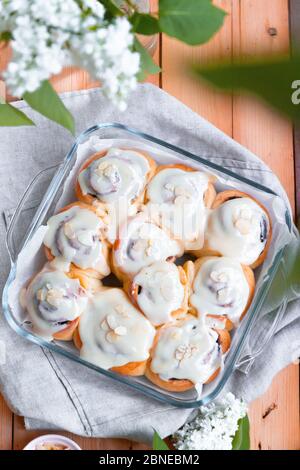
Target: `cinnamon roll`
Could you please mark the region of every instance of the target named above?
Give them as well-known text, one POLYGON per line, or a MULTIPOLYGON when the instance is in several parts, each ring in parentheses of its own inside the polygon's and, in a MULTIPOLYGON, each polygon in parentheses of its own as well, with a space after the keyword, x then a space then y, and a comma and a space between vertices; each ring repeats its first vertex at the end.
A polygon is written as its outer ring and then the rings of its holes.
POLYGON ((188 304, 188 291, 187 278, 185 272, 181 266, 176 266, 173 262, 159 261, 141 269, 135 277, 127 284, 127 289, 132 300, 153 325, 157 326, 169 322, 173 319, 183 315, 187 312, 188 304))
POLYGON ((199 317, 204 317, 207 323, 212 327, 232 329, 233 326, 237 327, 239 322, 249 309, 255 290, 255 280, 253 270, 248 266, 242 265, 234 259, 225 257, 205 257, 198 259, 195 263, 188 261, 185 266, 186 271, 191 290, 189 300, 191 308, 199 317))
POLYGON ((203 248, 195 252, 196 256, 216 255, 220 255, 233 258, 242 264, 255 268, 259 266, 265 259, 271 241, 272 233, 271 219, 266 208, 252 197, 246 194, 236 190, 228 190, 218 194, 213 204, 211 212, 209 216, 205 234, 205 242, 203 248))
POLYGON ((112 252, 112 270, 121 280, 125 280, 134 276, 143 268, 157 261, 172 260, 177 256, 181 256, 183 253, 182 245, 177 241, 170 238, 168 234, 157 225, 149 220, 145 213, 139 213, 136 217, 129 219, 125 225, 121 228, 120 237, 114 244, 112 252))
POLYGON ((78 324, 80 316, 87 306, 88 300, 88 279, 78 270, 68 270, 66 265, 65 270, 57 269, 57 264, 52 262, 46 264, 42 270, 32 279, 26 289, 22 292, 21 301, 22 305, 27 311, 33 327, 33 331, 49 340, 54 339, 67 341, 72 339, 72 335, 78 324))
POLYGON ((76 192, 78 199, 89 204, 93 204, 96 200, 106 204, 114 204, 121 198, 125 198, 128 203, 136 202, 137 200, 142 201, 146 184, 153 174, 157 164, 144 151, 133 149, 110 148, 110 149, 97 153, 88 159, 79 171, 76 187, 76 192))
POLYGON ((213 177, 201 171, 198 171, 185 165, 176 164, 174 165, 167 165, 158 167, 154 176, 148 185, 146 190, 147 210, 151 212, 151 217, 159 223, 162 228, 166 228, 176 240, 182 240, 185 251, 203 247, 204 231, 206 216, 206 209, 211 207, 214 201, 216 193, 213 184, 213 177))
POLYGON ((97 216, 96 209, 91 206, 78 202, 69 205, 61 209, 59 213, 53 216, 49 219, 47 224, 48 228, 44 240, 46 257, 50 260, 56 257, 62 257, 67 261, 84 270, 89 276, 101 279, 110 273, 110 268, 108 262, 108 247, 106 242, 103 238, 101 230, 103 226, 101 219, 97 216))
POLYGON ((150 158, 146 152, 136 149, 113 148, 97 153, 88 159, 80 169, 76 185, 76 194, 79 200, 97 207, 97 210, 105 213, 104 221, 106 221, 106 238, 111 245, 118 237, 119 226, 130 216, 134 215, 137 211, 139 204, 144 202, 145 187, 155 171, 156 163, 150 158))
POLYGON ((176 392, 183 392, 190 389, 197 384, 206 384, 213 380, 219 373, 222 365, 223 355, 230 347, 230 336, 227 330, 213 330, 194 317, 189 315, 188 317, 165 325, 159 329, 155 338, 151 354, 151 358, 148 362, 145 375, 152 382, 164 389, 176 392))
POLYGON ((151 346, 155 335, 155 329, 151 324, 130 302, 123 290, 116 288, 108 288, 98 293, 92 298, 80 319, 79 325, 74 335, 74 343, 80 350, 80 357, 104 369, 110 369, 124 375, 143 375, 151 346))

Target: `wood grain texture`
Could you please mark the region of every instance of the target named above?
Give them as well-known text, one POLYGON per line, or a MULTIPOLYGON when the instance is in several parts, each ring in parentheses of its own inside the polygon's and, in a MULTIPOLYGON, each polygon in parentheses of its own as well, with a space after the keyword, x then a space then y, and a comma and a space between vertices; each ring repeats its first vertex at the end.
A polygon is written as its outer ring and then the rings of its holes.
POLYGON ((249 415, 251 426, 251 443, 252 449, 259 450, 300 450, 299 419, 299 365, 290 365, 275 377, 271 386, 265 394, 251 405, 249 415))
MULTIPOLYGON (((292 52, 294 53, 300 49, 300 4, 299 0, 290 0, 290 20, 291 32, 292 52)), ((295 163, 295 171, 296 193, 296 211, 298 226, 300 226, 300 125, 298 124, 294 130, 294 141, 295 163)))
MULTIPOLYGON (((292 132, 291 126, 285 121, 259 103, 242 97, 223 96, 204 85, 196 82, 186 75, 187 68, 191 62, 206 61, 211 57, 230 57, 235 53, 252 54, 259 51, 287 51, 289 44, 288 15, 288 0, 218 0, 214 2, 224 8, 228 13, 224 27, 209 44, 191 48, 164 36, 156 53, 156 61, 161 63, 163 70, 161 76, 151 77, 150 81, 161 86, 197 112, 264 159, 278 175, 288 192, 291 202, 294 208, 294 174, 292 132), (276 28, 276 36, 270 35, 269 27, 276 28)), ((299 422, 299 366, 292 365, 282 371, 274 380, 269 390, 250 406, 251 440, 253 449, 300 449, 299 422)), ((1 427, 0 432, 0 449, 12 449, 12 429, 13 431, 13 449, 21 449, 33 438, 44 433, 25 431, 22 417, 15 417, 12 423, 12 415, 2 400, 0 406, 1 427)), ((57 91, 75 90, 95 86, 86 73, 77 69, 69 68, 52 80, 57 91)), ((135 449, 146 447, 129 441, 114 439, 88 439, 63 433, 75 439, 83 449, 135 449)))
MULTIPOLYGON (((76 441, 81 448, 87 450, 130 450, 147 449, 147 446, 123 439, 107 439, 89 438, 85 438, 66 432, 59 431, 59 434, 63 435, 76 441)), ((47 431, 43 432, 39 431, 29 431, 25 430, 23 417, 18 416, 14 416, 14 433, 13 450, 22 450, 29 441, 43 434, 47 433, 47 431)), ((49 431, 49 434, 54 433, 53 431, 49 431)))
MULTIPOLYGON (((234 97, 233 104, 233 138, 263 159, 280 179, 287 192, 293 208, 295 203, 293 141, 293 131, 292 124, 262 104, 257 99, 242 97, 234 97)), ((233 53, 245 56, 251 56, 255 54, 281 52, 289 53, 289 31, 288 0, 265 0, 261 2, 256 0, 233 1, 233 19, 232 23, 233 43, 233 53), (276 31, 276 35, 270 35, 270 29, 276 31)))
POLYGON ((0 394, 0 450, 7 450, 12 448, 13 436, 13 415, 4 400, 0 394))
MULTIPOLYGON (((293 146, 293 133, 292 124, 256 100, 243 97, 233 97, 233 138, 262 158, 278 176, 287 192, 293 209, 295 208, 294 163, 293 146)), ((299 368, 295 366, 289 366, 275 378, 272 385, 266 394, 252 404, 250 409, 251 429, 251 441, 253 449, 300 449, 299 418, 299 368), (274 405, 276 409, 266 417, 263 417, 267 410, 274 405)), ((233 53, 248 56, 255 54, 281 52, 285 53, 289 51, 289 33, 288 0, 266 0, 262 2, 250 0, 245 0, 233 3, 233 53)))
MULTIPOLYGON (((227 97, 221 101, 217 92, 208 89, 202 84, 185 85, 184 72, 180 72, 180 80, 176 74, 175 61, 187 62, 189 60, 203 62, 208 59, 207 54, 222 57, 222 49, 224 54, 248 54, 281 51, 288 51, 289 41, 288 0, 233 0, 226 2, 214 2, 223 7, 229 14, 226 20, 224 29, 207 45, 195 48, 190 52, 188 48, 169 38, 163 38, 162 49, 163 66, 162 85, 164 89, 180 99, 197 112, 262 158, 273 170, 278 175, 288 194, 293 208, 295 201, 293 146, 293 137, 291 124, 253 98, 237 97, 227 97), (276 36, 270 35, 270 28, 276 28, 276 36)), ((252 448, 256 450, 260 446, 265 449, 300 449, 299 420, 299 384, 298 367, 289 366, 274 381, 267 393, 252 404, 250 409, 251 423, 251 436, 252 448), (263 411, 273 403, 277 403, 277 409, 271 419, 262 419, 263 411)))
POLYGON ((206 85, 195 80, 191 73, 191 65, 194 63, 203 63, 213 58, 224 58, 232 55, 232 29, 231 24, 232 0, 219 0, 214 2, 221 7, 228 13, 223 28, 214 37, 210 42, 204 45, 192 47, 185 45, 174 39, 163 35, 161 55, 162 57, 162 78, 161 83, 163 89, 180 100, 229 135, 232 135, 232 100, 231 96, 226 96, 211 89, 206 85))

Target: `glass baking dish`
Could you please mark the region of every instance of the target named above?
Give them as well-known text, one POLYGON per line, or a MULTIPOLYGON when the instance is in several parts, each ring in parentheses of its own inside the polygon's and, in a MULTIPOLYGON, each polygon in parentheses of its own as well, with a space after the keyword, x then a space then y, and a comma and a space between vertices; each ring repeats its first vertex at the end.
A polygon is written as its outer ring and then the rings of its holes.
POLYGON ((78 137, 61 164, 44 169, 36 176, 28 187, 12 217, 7 234, 7 246, 11 261, 11 270, 3 292, 3 310, 8 323, 19 335, 40 346, 61 354, 85 366, 102 374, 129 386, 149 396, 178 407, 192 408, 205 404, 214 399, 221 391, 233 371, 237 369, 246 373, 255 359, 264 349, 275 332, 286 308, 287 299, 284 293, 287 289, 284 259, 285 243, 278 248, 274 246, 272 260, 266 258, 264 265, 256 271, 258 286, 250 309, 238 328, 233 334, 231 347, 225 359, 223 369, 215 381, 204 386, 200 397, 196 388, 183 393, 168 392, 157 387, 143 377, 125 377, 87 362, 81 358, 72 343, 55 341, 50 342, 32 333, 26 322, 19 317, 9 303, 9 291, 15 281, 19 255, 22 249, 26 248, 38 230, 56 210, 56 206, 62 192, 63 185, 75 164, 78 149, 92 137, 98 139, 129 139, 136 148, 147 146, 149 151, 167 153, 169 157, 215 174, 223 183, 223 188, 231 185, 264 201, 273 198, 280 202, 284 215, 282 223, 288 233, 292 233, 293 227, 289 208, 284 203, 273 191, 199 156, 193 154, 164 141, 118 123, 104 123, 89 128, 78 137), (272 300, 268 295, 271 286, 274 281, 282 288, 282 295, 271 313, 266 313, 272 300))

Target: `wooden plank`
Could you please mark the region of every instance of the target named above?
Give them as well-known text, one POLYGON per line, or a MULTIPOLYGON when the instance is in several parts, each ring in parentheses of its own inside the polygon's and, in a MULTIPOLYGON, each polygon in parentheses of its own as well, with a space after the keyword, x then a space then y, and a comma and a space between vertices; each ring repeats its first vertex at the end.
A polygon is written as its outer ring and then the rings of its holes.
POLYGON ((13 415, 11 411, 6 404, 2 396, 0 394, 0 450, 12 450, 13 436, 12 432, 13 426, 13 415))
MULTIPOLYGON (((13 436, 12 433, 13 419, 13 415, 11 411, 6 404, 3 397, 0 394, 0 450, 10 450, 12 447, 13 436)), ((0 80, 0 97, 7 99, 6 98, 6 90, 5 83, 0 80)), ((2 352, 0 349, 0 356, 2 352)))
MULTIPOLYGON (((291 124, 271 110, 252 98, 236 97, 233 102, 233 138, 262 158, 272 169, 281 181, 287 192, 293 207, 295 190, 294 183, 293 129, 291 124)), ((245 56, 262 53, 289 52, 289 31, 288 0, 266 0, 262 2, 258 0, 244 0, 240 2, 233 2, 233 53, 245 56), (270 31, 273 31, 271 36, 270 31)))
MULTIPOLYGON (((180 99, 197 112, 263 158, 279 176, 289 195, 292 204, 294 207, 294 186, 292 129, 289 123, 252 99, 234 98, 231 118, 229 114, 231 110, 230 98, 220 102, 218 93, 207 89, 201 84, 187 86, 188 81, 184 77, 184 71, 178 72, 178 65, 190 60, 205 61, 209 57, 220 56, 220 40, 225 53, 246 53, 273 51, 287 51, 289 44, 288 15, 288 5, 286 0, 240 0, 234 0, 230 2, 216 2, 229 12, 223 31, 217 34, 209 44, 192 50, 168 38, 163 37, 162 50, 163 65, 162 84, 164 89, 180 99), (276 28, 276 36, 271 35, 275 32, 269 28, 276 28)), ((290 366, 275 379, 269 391, 250 406, 252 447, 257 449, 259 441, 262 448, 299 448, 300 443, 298 419, 299 413, 298 368, 290 366), (266 409, 269 403, 280 402, 272 420, 262 420, 262 410, 266 409), (274 429, 280 430, 277 434, 274 429)))
POLYGON ((225 10, 228 14, 223 27, 208 44, 202 46, 192 47, 183 44, 176 40, 163 35, 162 44, 162 88, 169 93, 173 95, 199 114, 203 116, 229 135, 232 135, 232 98, 212 90, 202 83, 197 82, 192 76, 190 72, 191 64, 196 63, 202 63, 212 58, 227 58, 231 56, 232 52, 232 33, 231 18, 232 4, 231 0, 219 0, 214 2, 225 10))
MULTIPOLYGON (((293 208, 295 204, 293 145, 292 125, 286 120, 253 99, 242 97, 236 97, 233 102, 233 137, 242 144, 261 157, 273 170, 279 177, 287 192, 293 208)), ((272 385, 265 395, 254 402, 250 408, 251 430, 252 449, 299 449, 300 445, 299 422, 299 367, 290 365, 275 378, 272 385), (263 418, 266 410, 272 408, 274 403, 276 409, 267 417, 263 418)), ((245 0, 241 2, 233 2, 233 50, 235 54, 249 55, 276 51, 287 52, 289 48, 289 33, 288 0, 245 0)))
POLYGON ((272 385, 266 393, 251 405, 249 415, 251 426, 251 445, 254 450, 300 450, 299 421, 299 366, 295 365, 290 365, 278 374, 274 379, 272 385))
MULTIPOLYGON (((294 131, 294 142, 295 164, 295 170, 296 192, 296 211, 298 226, 300 226, 300 126, 296 125, 294 131)), ((291 37, 293 52, 300 48, 300 4, 299 0, 290 0, 290 17, 291 33, 291 37)))
MULTIPOLYGON (((89 450, 128 450, 147 449, 145 445, 140 444, 124 439, 110 439, 88 438, 83 438, 74 434, 60 431, 58 433, 74 440, 82 449, 89 450)), ((27 431, 24 426, 24 419, 19 416, 14 416, 14 450, 22 450, 29 441, 41 435, 48 433, 47 430, 43 431, 27 431)), ((56 432, 49 431, 50 435, 56 432)))

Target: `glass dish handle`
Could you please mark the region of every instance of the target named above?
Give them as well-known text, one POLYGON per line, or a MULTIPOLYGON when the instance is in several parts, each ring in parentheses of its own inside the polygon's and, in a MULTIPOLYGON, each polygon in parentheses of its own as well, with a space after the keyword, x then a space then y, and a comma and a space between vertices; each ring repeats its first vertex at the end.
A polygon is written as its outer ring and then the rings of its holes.
POLYGON ((38 207, 45 196, 44 188, 48 185, 60 164, 55 164, 40 171, 31 181, 27 187, 16 208, 8 225, 6 237, 6 245, 10 257, 11 263, 15 262, 20 251, 26 240, 34 221, 28 212, 30 208, 35 213, 37 207, 38 207))
MULTIPOLYGON (((277 283, 280 282, 281 300, 277 303, 277 307, 270 312, 263 314, 258 318, 256 323, 253 323, 247 336, 248 340, 244 346, 238 360, 235 365, 235 368, 244 373, 248 374, 256 358, 263 353, 272 338, 275 334, 285 313, 289 300, 287 293, 288 286, 287 277, 287 270, 285 264, 284 258, 282 258, 279 265, 275 278, 277 279, 277 283), (253 336, 252 334, 254 325, 257 329, 257 321, 260 325, 260 334, 257 334, 257 330, 253 336), (251 346, 251 338, 255 335, 255 344, 251 346)), ((264 305, 268 304, 268 298, 272 293, 272 289, 275 287, 273 282, 264 302, 264 305)))

